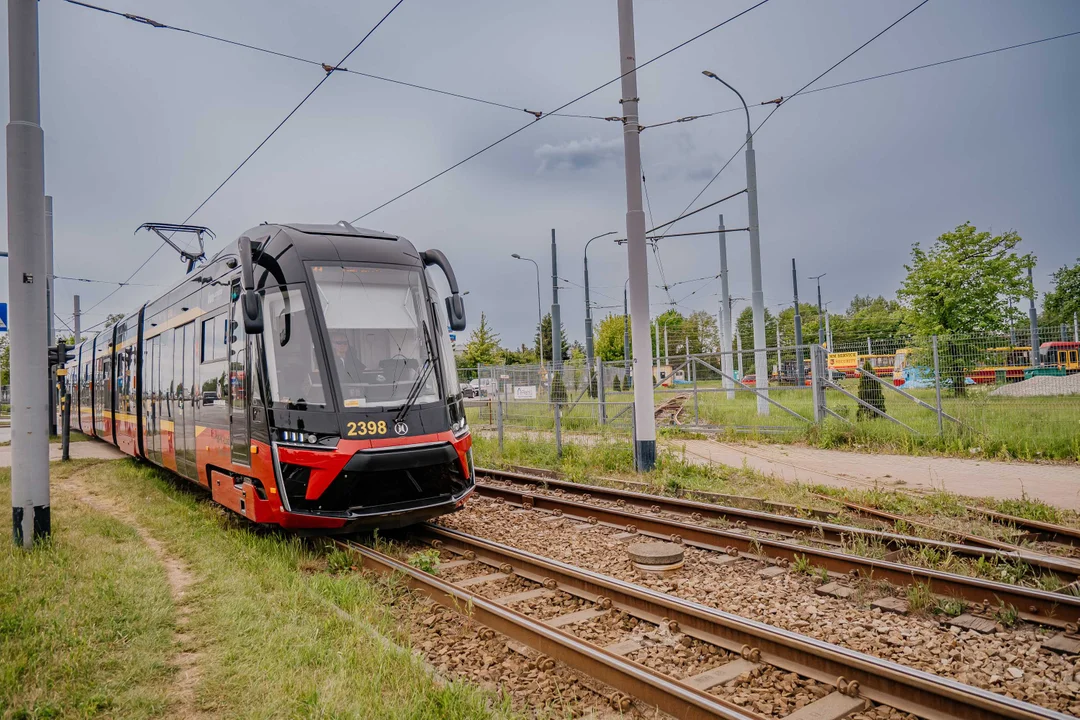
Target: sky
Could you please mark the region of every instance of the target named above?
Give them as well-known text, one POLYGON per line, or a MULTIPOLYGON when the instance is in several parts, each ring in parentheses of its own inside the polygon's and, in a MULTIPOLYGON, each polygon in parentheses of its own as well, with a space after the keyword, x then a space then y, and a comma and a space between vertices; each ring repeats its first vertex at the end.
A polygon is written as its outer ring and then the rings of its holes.
MULTIPOLYGON (((894 295, 915 241, 924 244, 965 221, 993 231, 1016 230, 1037 258, 1036 288, 1048 290, 1050 272, 1080 257, 1080 133, 1075 132, 1080 82, 1080 35, 1029 47, 798 97, 783 105, 756 136, 764 294, 768 307, 791 302, 791 258, 797 259, 801 298, 814 295, 809 276, 823 273, 823 299, 839 313, 855 294, 894 295)), ((569 338, 583 340, 582 250, 587 239, 611 230, 624 237, 626 204, 620 122, 552 116, 538 122, 526 113, 335 72, 297 113, 190 221, 214 229, 208 256, 263 221, 290 223, 351 221, 520 126, 530 126, 505 142, 356 224, 397 234, 448 254, 467 296, 471 330, 483 311, 508 347, 532 340, 536 319, 536 271, 512 252, 539 261, 545 313, 551 301, 550 230, 558 239, 561 313, 569 338)), ((160 244, 150 234, 133 232, 144 221, 182 222, 325 75, 321 68, 173 31, 158 29, 55 0, 40 1, 41 90, 47 193, 54 197, 55 275, 116 282, 126 279, 160 244)), ((532 110, 549 111, 620 74, 615 0, 526 2, 405 0, 343 67, 532 110)), ((744 94, 755 127, 772 108, 758 103, 792 93, 916 5, 916 0, 773 0, 642 69, 637 76, 643 125, 739 107, 736 95, 700 73, 711 69, 744 94)), ((1080 5, 1072 0, 933 0, 808 89, 1080 30, 1080 5)), ((333 65, 392 7, 392 2, 249 0, 100 0, 101 5, 173 25, 333 65)), ((675 218, 743 143, 746 121, 742 111, 644 130, 641 141, 651 226, 675 218)), ((751 0, 637 0, 635 10, 638 63, 653 57, 754 4, 751 0)), ((183 277, 184 267, 176 253, 161 251, 121 291, 97 305, 116 285, 56 279, 57 312, 70 325, 73 293, 81 294, 85 329, 114 312, 132 312, 183 277)), ((717 310, 718 281, 674 283, 718 274, 717 237, 708 235, 662 240, 658 259, 681 311, 717 310)), ((594 303, 621 308, 626 250, 604 238, 589 247, 594 303)), ((743 195, 679 223, 677 232, 714 230, 721 211, 729 228, 747 225, 743 195)), ((728 244, 732 296, 750 297, 747 233, 730 233, 728 244)), ((621 114, 617 81, 567 108, 564 112, 604 117, 621 114)), ((745 164, 739 153, 693 207, 745 189, 745 164)), ((670 307, 655 257, 648 265, 654 314, 670 307)), ((7 295, 7 273, 0 275, 0 298, 7 295)))

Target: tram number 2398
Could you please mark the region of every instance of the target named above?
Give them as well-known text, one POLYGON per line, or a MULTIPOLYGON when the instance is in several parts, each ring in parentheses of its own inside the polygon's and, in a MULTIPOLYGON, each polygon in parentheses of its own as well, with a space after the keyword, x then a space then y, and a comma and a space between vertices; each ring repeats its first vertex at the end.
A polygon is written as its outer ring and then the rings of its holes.
POLYGON ((377 421, 346 422, 347 436, 352 437, 375 436, 385 435, 387 432, 387 422, 381 421, 377 421))

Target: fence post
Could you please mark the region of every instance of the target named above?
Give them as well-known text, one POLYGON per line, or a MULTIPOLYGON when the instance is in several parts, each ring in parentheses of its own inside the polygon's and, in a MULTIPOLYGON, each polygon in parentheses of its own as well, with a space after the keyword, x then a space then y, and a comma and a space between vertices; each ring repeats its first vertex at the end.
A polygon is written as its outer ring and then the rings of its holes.
POLYGON ((932 340, 936 401, 937 419, 939 436, 943 436, 943 422, 939 360, 938 347, 938 335, 933 335, 932 340))
POLYGON ((605 402, 606 398, 604 370, 604 363, 602 359, 598 359, 597 377, 598 389, 599 414, 600 424, 603 425, 606 423, 606 406, 605 402))
POLYGON ((562 455, 561 424, 561 411, 559 402, 554 402, 554 424, 555 440, 557 453, 557 457, 561 459, 562 455))
POLYGON ((817 345, 811 345, 811 352, 812 398, 814 419, 815 423, 822 423, 825 418, 825 413, 823 409, 825 406, 825 395, 826 387, 824 383, 825 378, 822 368, 823 365, 821 356, 823 349, 817 345))
POLYGON ((504 451, 504 418, 503 397, 500 391, 497 395, 496 420, 497 426, 498 446, 500 454, 504 451))

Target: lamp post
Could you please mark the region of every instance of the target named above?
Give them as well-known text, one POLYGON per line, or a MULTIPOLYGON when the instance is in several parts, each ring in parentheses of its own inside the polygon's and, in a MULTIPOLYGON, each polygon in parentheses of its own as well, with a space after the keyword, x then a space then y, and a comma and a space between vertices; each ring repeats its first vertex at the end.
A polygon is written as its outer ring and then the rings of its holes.
MULTIPOLYGON (((747 125, 745 152, 747 187, 749 240, 751 268, 751 281, 755 354, 755 366, 759 368, 767 368, 766 335, 762 281, 756 171, 756 159, 753 147, 749 113, 748 108, 741 94, 736 89, 712 72, 707 70, 702 74, 719 82, 735 93, 743 104, 747 125)), ((759 391, 757 402, 758 415, 765 416, 769 413, 767 372, 763 376, 759 369, 756 387, 759 391)))
POLYGON ((817 283, 817 287, 818 321, 818 331, 819 345, 824 346, 826 338, 823 324, 823 317, 824 313, 821 292, 821 284, 820 279, 828 273, 823 273, 817 276, 809 276, 808 279, 814 279, 817 283))
MULTIPOLYGON (((594 362, 594 350, 593 327, 591 312, 588 261, 587 253, 589 245, 593 241, 600 238, 615 234, 615 231, 610 231, 594 237, 588 240, 585 245, 584 252, 584 284, 585 306, 585 334, 587 366, 591 375, 594 362)), ((588 381, 591 383, 591 376, 588 381)))
POLYGON ((533 263, 536 269, 538 313, 539 319, 539 357, 542 375, 544 365, 543 346, 542 323, 542 309, 540 289, 540 276, 538 263, 534 260, 522 256, 516 253, 510 256, 515 259, 524 260, 533 263))

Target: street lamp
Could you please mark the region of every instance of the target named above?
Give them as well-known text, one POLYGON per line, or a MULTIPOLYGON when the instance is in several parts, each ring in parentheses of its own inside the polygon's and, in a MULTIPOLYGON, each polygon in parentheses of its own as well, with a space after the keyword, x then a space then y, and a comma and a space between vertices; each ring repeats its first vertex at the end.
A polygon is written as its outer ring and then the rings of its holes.
POLYGON ((584 250, 584 284, 585 306, 585 333, 587 364, 590 374, 593 370, 594 348, 593 329, 590 303, 588 263, 587 253, 589 244, 594 240, 614 234, 616 234, 616 231, 610 231, 594 237, 586 242, 584 250))
POLYGON ((539 354, 541 373, 543 372, 544 361, 543 350, 542 317, 542 309, 540 291, 540 276, 538 263, 534 260, 522 256, 516 253, 510 256, 515 259, 528 261, 534 264, 536 270, 538 311, 539 321, 539 354))
MULTIPOLYGON (((755 365, 759 367, 767 367, 763 289, 762 284, 756 173, 756 160, 752 142, 753 134, 751 130, 749 111, 744 99, 736 89, 711 71, 705 70, 702 74, 719 82, 736 94, 743 104, 747 126, 745 149, 749 236, 755 357, 755 365)), ((769 415, 767 372, 764 377, 758 377, 756 386, 759 391, 757 401, 758 415, 769 415)))
POLYGON ((818 328, 819 344, 824 346, 826 337, 824 333, 824 329, 822 324, 823 314, 824 313, 821 292, 821 284, 820 279, 828 273, 823 273, 817 276, 809 276, 808 279, 814 279, 817 283, 817 296, 819 316, 818 319, 818 328))

